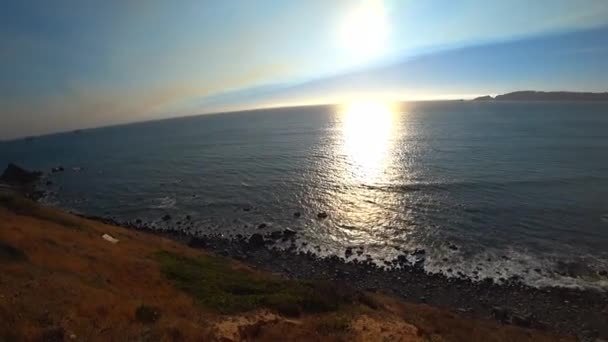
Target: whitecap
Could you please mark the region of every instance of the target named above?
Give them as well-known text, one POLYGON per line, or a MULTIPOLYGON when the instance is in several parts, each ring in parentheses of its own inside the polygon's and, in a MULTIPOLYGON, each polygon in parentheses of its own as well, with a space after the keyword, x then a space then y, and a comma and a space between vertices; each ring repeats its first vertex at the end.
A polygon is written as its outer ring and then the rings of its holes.
POLYGON ((157 209, 163 209, 174 208, 176 204, 176 199, 171 197, 161 197, 161 198, 154 199, 156 203, 150 206, 150 208, 157 209))

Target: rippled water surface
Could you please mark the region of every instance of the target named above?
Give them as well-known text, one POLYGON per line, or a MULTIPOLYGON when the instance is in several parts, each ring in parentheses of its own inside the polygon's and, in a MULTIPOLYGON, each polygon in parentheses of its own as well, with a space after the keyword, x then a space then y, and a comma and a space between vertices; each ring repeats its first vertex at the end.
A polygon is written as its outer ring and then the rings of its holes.
POLYGON ((343 255, 345 247, 362 247, 378 262, 396 257, 401 251, 426 250, 425 266, 429 271, 453 274, 460 271, 470 276, 504 278, 518 274, 533 285, 576 285, 607 289, 608 278, 602 275, 608 268, 608 103, 515 103, 436 102, 396 104, 362 102, 345 105, 277 109, 166 120, 0 143, 0 161, 5 164, 11 161, 44 171, 61 164, 67 171, 50 175, 52 195, 45 199, 54 204, 89 214, 112 216, 124 221, 140 218, 163 228, 168 225, 159 218, 168 213, 174 217, 171 223, 191 214, 196 232, 257 233, 260 222, 268 224, 263 233, 288 227, 298 231, 302 248, 343 255), (317 219, 317 212, 328 212, 328 219, 317 219), (303 215, 293 218, 296 211, 303 215))

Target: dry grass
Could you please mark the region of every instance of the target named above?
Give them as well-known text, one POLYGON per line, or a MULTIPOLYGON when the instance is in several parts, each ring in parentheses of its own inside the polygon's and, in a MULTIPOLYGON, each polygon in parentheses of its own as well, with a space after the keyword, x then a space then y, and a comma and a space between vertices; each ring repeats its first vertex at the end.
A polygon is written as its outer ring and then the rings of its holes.
POLYGON ((494 322, 464 319, 448 312, 424 306, 407 304, 388 297, 366 295, 336 288, 333 284, 286 280, 254 270, 245 265, 211 255, 156 236, 90 221, 49 208, 45 208, 21 198, 9 198, 5 196, 0 201, 0 341, 55 339, 98 341, 146 340, 151 341, 230 340, 355 341, 388 339, 392 341, 542 341, 554 338, 536 331, 500 325, 494 322), (107 233, 120 240, 117 244, 109 243, 100 237, 107 233), (285 317, 298 315, 296 319, 285 317))

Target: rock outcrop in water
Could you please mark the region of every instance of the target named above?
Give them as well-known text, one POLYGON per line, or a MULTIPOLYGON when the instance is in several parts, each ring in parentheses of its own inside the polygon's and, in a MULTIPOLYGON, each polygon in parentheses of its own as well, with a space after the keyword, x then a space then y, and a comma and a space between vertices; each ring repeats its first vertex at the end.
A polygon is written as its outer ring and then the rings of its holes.
POLYGON ((28 185, 37 182, 40 178, 43 173, 36 171, 29 171, 22 168, 12 163, 10 163, 4 171, 0 177, 0 181, 10 184, 23 186, 24 185, 28 185))

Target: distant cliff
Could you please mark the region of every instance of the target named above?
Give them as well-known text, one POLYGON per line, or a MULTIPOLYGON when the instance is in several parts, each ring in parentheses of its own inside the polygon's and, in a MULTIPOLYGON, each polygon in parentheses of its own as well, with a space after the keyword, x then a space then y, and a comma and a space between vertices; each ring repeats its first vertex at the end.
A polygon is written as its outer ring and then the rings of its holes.
POLYGON ((497 95, 494 99, 490 96, 484 96, 473 99, 476 101, 488 101, 492 100, 497 101, 608 101, 608 92, 601 93, 581 92, 569 92, 563 91, 553 92, 531 91, 517 91, 501 95, 497 95))

